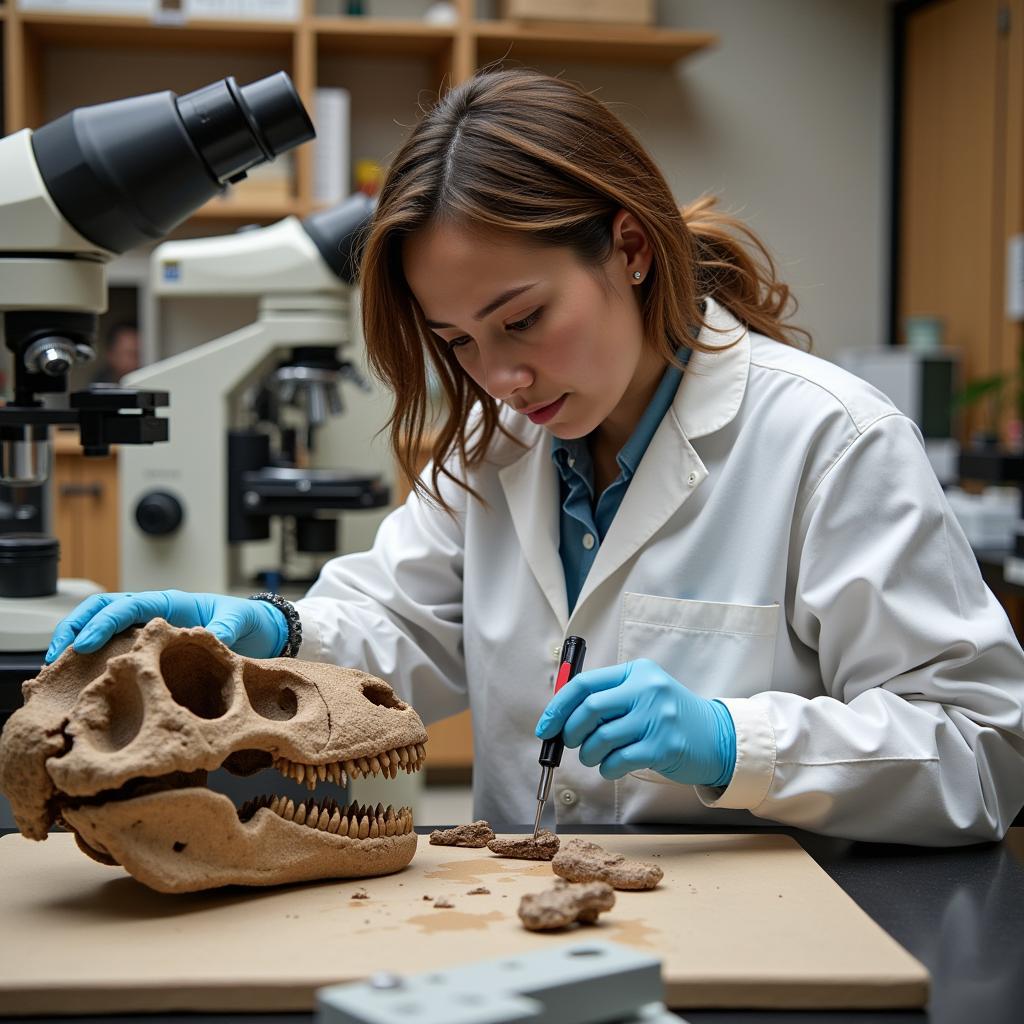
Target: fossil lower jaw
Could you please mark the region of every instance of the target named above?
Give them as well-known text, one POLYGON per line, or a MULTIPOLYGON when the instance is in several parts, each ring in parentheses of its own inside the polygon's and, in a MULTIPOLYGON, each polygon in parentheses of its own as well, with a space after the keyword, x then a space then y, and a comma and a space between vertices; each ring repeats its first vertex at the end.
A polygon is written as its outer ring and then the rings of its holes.
MULTIPOLYGON (((164 798, 163 808, 190 801, 224 826, 229 807, 248 844, 265 829, 264 816, 273 816, 292 835, 294 843, 312 841, 311 833, 324 833, 324 840, 351 846, 365 842, 390 841, 413 834, 412 808, 357 805, 354 801, 344 805, 329 797, 297 803, 286 796, 268 794, 248 801, 236 810, 229 797, 206 788, 208 772, 201 769, 190 773, 174 772, 156 778, 134 778, 115 790, 106 790, 89 797, 70 797, 58 793, 61 819, 76 833, 84 850, 104 861, 119 860, 93 828, 91 840, 86 840, 79 827, 85 811, 93 824, 106 823, 105 832, 126 815, 154 806, 153 798, 164 798)), ((235 751, 220 765, 237 774, 251 774, 244 766, 255 758, 275 768, 285 776, 313 790, 320 781, 346 785, 350 778, 378 776, 395 778, 399 770, 416 773, 426 760, 423 743, 394 748, 375 755, 317 764, 293 761, 254 749, 235 751)))
MULTIPOLYGON (((410 774, 419 771, 425 760, 425 745, 421 743, 388 750, 374 755, 322 763, 294 761, 257 749, 246 748, 231 752, 217 767, 225 769, 232 774, 247 777, 272 767, 289 779, 303 785, 312 792, 320 782, 330 782, 345 788, 350 779, 381 776, 395 778, 400 770, 410 774)), ((118 787, 82 792, 56 790, 51 799, 51 807, 59 814, 63 808, 126 801, 153 792, 206 787, 209 771, 203 767, 190 771, 173 771, 157 776, 135 776, 120 783, 118 787)), ((274 796, 270 793, 259 806, 270 806, 274 796)), ((274 810, 279 814, 286 798, 281 797, 281 806, 274 810)), ((293 809, 292 813, 285 820, 292 820, 298 809, 293 809)), ((308 813, 312 805, 308 800, 305 806, 308 813)))
POLYGON ((65 808, 64 816, 84 852, 103 862, 119 864, 151 888, 166 892, 196 891, 231 884, 264 886, 327 878, 366 877, 391 873, 405 867, 414 855, 418 838, 412 827, 411 815, 402 815, 403 834, 353 838, 283 818, 266 807, 259 808, 248 821, 241 822, 230 797, 204 788, 168 789, 122 801, 65 808))

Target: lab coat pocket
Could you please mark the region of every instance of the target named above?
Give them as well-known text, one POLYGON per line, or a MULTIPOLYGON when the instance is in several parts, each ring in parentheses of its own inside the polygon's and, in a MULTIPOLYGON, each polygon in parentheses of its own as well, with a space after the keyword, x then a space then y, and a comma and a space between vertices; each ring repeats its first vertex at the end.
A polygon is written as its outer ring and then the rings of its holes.
POLYGON ((626 592, 623 598, 618 653, 619 663, 648 657, 694 692, 706 697, 747 697, 771 688, 776 640, 780 610, 779 605, 746 605, 677 599, 626 592))

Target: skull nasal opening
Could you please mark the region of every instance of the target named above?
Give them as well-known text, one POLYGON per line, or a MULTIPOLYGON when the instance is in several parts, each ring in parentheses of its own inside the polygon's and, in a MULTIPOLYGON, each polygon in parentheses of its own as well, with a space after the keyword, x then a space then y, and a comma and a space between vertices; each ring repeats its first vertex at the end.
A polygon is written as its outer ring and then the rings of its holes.
POLYGON ((262 717, 278 721, 288 721, 296 716, 298 709, 298 699, 295 689, 295 677, 289 673, 273 669, 268 669, 255 662, 246 662, 243 667, 243 682, 249 702, 254 711, 262 717))
POLYGON ((160 668, 165 684, 175 702, 200 718, 215 719, 225 715, 230 705, 233 691, 231 665, 206 649, 191 643, 171 644, 161 653, 160 668))
POLYGON ((362 691, 363 695, 368 701, 376 706, 402 710, 406 710, 409 706, 399 699, 391 688, 385 684, 375 683, 370 682, 363 685, 362 691))

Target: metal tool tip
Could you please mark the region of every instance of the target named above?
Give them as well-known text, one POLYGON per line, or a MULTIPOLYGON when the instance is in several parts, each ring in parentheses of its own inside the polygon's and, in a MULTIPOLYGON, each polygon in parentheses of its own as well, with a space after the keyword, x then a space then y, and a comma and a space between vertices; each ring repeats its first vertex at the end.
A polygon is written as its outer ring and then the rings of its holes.
POLYGON ((536 840, 539 834, 544 807, 544 801, 538 801, 538 806, 536 814, 534 829, 533 834, 533 839, 536 840))

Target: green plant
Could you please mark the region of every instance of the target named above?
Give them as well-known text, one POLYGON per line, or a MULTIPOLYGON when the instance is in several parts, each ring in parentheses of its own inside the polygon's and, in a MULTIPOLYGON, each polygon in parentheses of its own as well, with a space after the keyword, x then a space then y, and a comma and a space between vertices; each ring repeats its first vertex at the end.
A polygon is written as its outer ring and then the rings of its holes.
POLYGON ((954 408, 967 408, 984 401, 988 403, 986 419, 987 432, 998 438, 1003 420, 1004 410, 1009 400, 1015 418, 1024 423, 1024 345, 1018 352, 1018 366, 1014 371, 992 375, 972 380, 954 397, 954 408))

